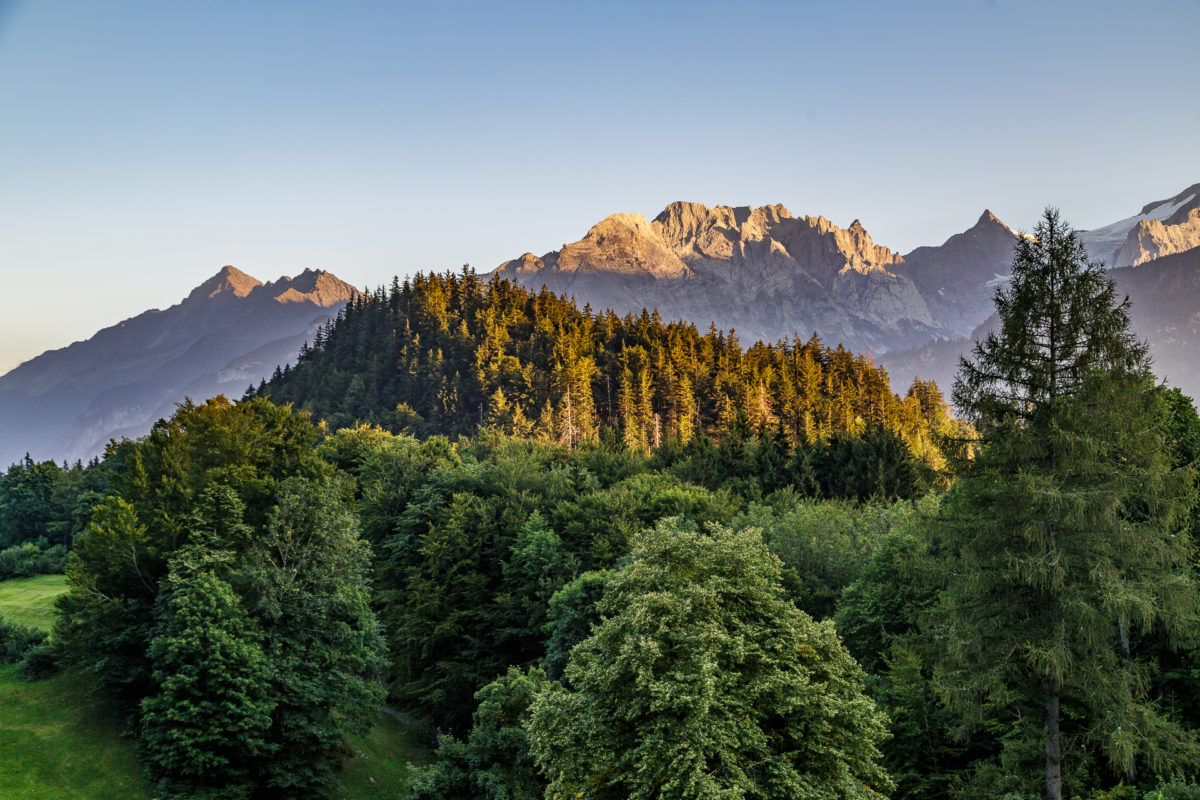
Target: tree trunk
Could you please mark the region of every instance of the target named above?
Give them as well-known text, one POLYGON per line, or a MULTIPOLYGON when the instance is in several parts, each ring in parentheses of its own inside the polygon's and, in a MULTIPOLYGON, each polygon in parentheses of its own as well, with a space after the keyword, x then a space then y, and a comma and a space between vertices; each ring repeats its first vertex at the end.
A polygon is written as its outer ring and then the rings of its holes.
MULTIPOLYGON (((1123 615, 1119 620, 1119 629, 1123 660, 1123 667, 1125 674, 1125 689, 1127 702, 1132 706, 1133 702, 1132 693, 1132 663, 1131 648, 1128 630, 1128 622, 1123 615)), ((1131 757, 1124 768, 1126 784, 1133 786, 1136 782, 1136 775, 1135 760, 1131 757)))
POLYGON ((1046 685, 1045 710, 1045 772, 1046 800, 1062 800, 1061 751, 1060 716, 1060 687, 1057 681, 1048 681, 1046 685))

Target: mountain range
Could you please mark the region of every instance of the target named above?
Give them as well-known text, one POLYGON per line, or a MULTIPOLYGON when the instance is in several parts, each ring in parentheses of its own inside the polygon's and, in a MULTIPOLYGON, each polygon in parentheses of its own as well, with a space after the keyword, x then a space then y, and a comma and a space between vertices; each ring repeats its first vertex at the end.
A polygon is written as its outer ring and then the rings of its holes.
MULTIPOLYGON (((650 221, 640 214, 617 213, 597 222, 580 240, 538 257, 529 252, 499 265, 493 273, 535 290, 545 287, 598 311, 611 308, 622 314, 654 309, 665 319, 687 319, 701 328, 733 329, 744 344, 818 335, 828 344, 869 352, 888 370, 897 391, 904 391, 915 375, 934 380, 948 393, 961 354, 988 328, 994 290, 1008 281, 1017 233, 986 209, 973 226, 935 246, 923 246, 903 255, 875 242, 858 219, 843 229, 822 216, 797 217, 781 205, 734 207, 676 201, 650 221)), ((110 438, 142 435, 186 396, 198 401, 219 393, 236 396, 294 359, 303 343, 356 293, 354 288, 327 272, 309 270, 265 284, 228 265, 170 309, 148 311, 60 350, 48 351, 0 377, 0 466, 30 453, 36 458, 86 459, 101 452, 110 438)), ((1138 213, 1096 229, 1077 232, 1092 257, 1110 266, 1119 290, 1132 298, 1135 330, 1149 341, 1157 373, 1195 397, 1200 390, 1193 352, 1200 343, 1200 183, 1171 197, 1144 205, 1138 213)))
MULTIPOLYGON (((924 246, 902 255, 876 244, 858 219, 843 229, 821 216, 795 217, 784 206, 733 207, 674 202, 649 222, 642 215, 615 214, 594 225, 581 240, 540 256, 528 253, 499 265, 494 272, 529 288, 544 287, 597 309, 612 308, 624 314, 654 308, 666 319, 685 318, 703 327, 733 328, 745 342, 817 335, 858 352, 869 350, 889 369, 895 389, 902 391, 917 373, 949 389, 959 358, 992 312, 994 291, 1009 280, 1014 246, 1020 235, 986 209, 972 227, 935 246, 924 246)), ((1200 340, 1188 309, 1200 309, 1200 288, 1190 282, 1200 274, 1183 254, 1200 252, 1200 184, 1194 184, 1171 198, 1148 203, 1136 214, 1097 229, 1077 232, 1092 257, 1112 267, 1120 288, 1134 299, 1134 322, 1161 367, 1170 367, 1170 379, 1193 395, 1200 390, 1200 378, 1185 359, 1187 349, 1200 340)))
POLYGON ((314 270, 264 283, 228 265, 166 310, 150 310, 97 332, 92 338, 41 354, 0 377, 0 465, 12 463, 28 453, 36 459, 85 460, 102 452, 110 438, 143 436, 157 419, 170 416, 176 404, 188 396, 198 401, 223 393, 239 398, 249 385, 270 376, 276 367, 294 360, 302 344, 355 294, 355 289, 326 271, 314 270))
MULTIPOLYGON (((1200 184, 1193 185, 1171 198, 1146 204, 1137 214, 1094 230, 1076 232, 1092 257, 1111 267, 1109 274, 1116 283, 1118 297, 1128 297, 1131 302, 1131 320, 1137 334, 1149 343, 1155 374, 1192 397, 1200 398, 1200 376, 1195 355, 1200 343, 1200 184)), ((917 375, 934 380, 948 395, 961 357, 996 324, 990 297, 975 315, 976 325, 967 335, 935 339, 915 348, 900 348, 883 354, 879 360, 892 377, 894 389, 917 375)))

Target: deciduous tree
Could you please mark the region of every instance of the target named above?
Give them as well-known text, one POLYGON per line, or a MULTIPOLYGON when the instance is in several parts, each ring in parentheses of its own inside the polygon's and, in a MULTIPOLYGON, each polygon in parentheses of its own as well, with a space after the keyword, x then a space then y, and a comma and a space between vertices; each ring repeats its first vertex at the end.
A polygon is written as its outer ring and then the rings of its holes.
POLYGON ((614 572, 601 607, 605 617, 590 637, 572 650, 566 672, 572 688, 551 684, 533 703, 529 727, 532 751, 551 782, 547 796, 681 800, 717 798, 882 798, 891 785, 878 763, 878 744, 886 735, 884 718, 862 691, 862 672, 839 642, 830 623, 816 623, 786 600, 779 583, 780 565, 766 550, 760 531, 749 529, 736 533, 718 527, 705 532, 669 519, 636 537, 630 562, 614 572))

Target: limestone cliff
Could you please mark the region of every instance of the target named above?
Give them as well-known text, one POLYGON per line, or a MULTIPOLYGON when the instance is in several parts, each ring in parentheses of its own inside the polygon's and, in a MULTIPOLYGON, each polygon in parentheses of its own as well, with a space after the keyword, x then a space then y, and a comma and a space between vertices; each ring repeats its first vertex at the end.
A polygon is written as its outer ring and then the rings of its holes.
POLYGON ((1200 202, 1194 207, 1183 209, 1164 221, 1153 219, 1139 221, 1129 233, 1125 243, 1117 255, 1115 261, 1117 266, 1137 266, 1160 257, 1183 252, 1200 246, 1200 202))

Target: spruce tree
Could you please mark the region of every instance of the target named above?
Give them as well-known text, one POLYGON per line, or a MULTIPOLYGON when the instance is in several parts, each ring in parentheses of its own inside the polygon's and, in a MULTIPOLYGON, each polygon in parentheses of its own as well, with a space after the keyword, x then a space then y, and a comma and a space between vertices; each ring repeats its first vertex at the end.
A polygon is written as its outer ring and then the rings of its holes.
MULTIPOLYGON (((1153 665, 1130 648, 1131 634, 1158 628, 1171 632, 1195 613, 1195 588, 1184 572, 1193 547, 1182 530, 1193 478, 1189 469, 1172 469, 1165 434, 1166 411, 1149 369, 1146 347, 1130 331, 1128 300, 1116 302, 1113 285, 1056 212, 1048 208, 1032 235, 1018 241, 1010 286, 995 293, 1000 326, 963 359, 953 399, 983 435, 982 447, 942 506, 942 534, 955 554, 951 581, 931 619, 933 632, 946 638, 938 674, 943 695, 973 723, 998 705, 1012 710, 1028 754, 1037 740, 1047 800, 1061 800, 1064 776, 1082 768, 1083 753, 1100 753, 1113 777, 1131 778, 1137 762, 1162 772, 1189 754, 1185 735, 1146 698, 1153 665)), ((1022 747, 1019 735, 1005 741, 1011 756, 1022 747)))

